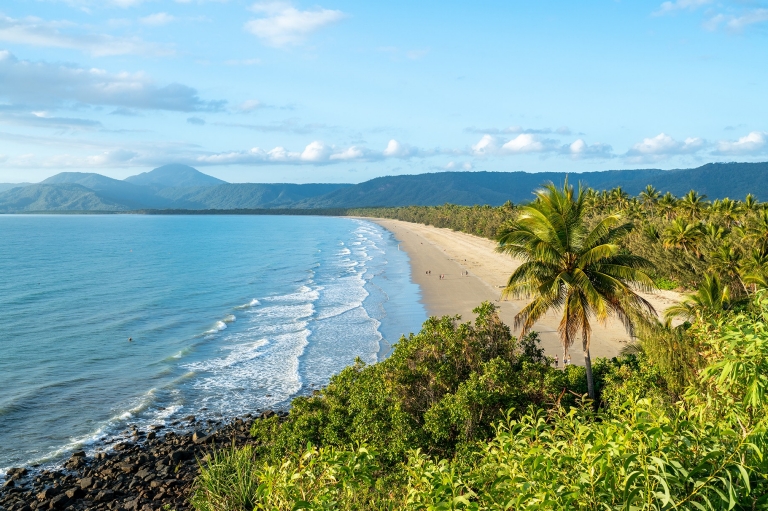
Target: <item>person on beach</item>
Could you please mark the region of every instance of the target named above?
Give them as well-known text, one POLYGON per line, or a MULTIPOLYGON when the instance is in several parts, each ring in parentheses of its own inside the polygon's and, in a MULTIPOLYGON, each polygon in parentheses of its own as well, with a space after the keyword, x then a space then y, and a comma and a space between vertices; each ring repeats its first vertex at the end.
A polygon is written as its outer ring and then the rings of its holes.
POLYGON ((554 358, 554 364, 555 368, 558 368, 559 362, 559 356, 556 354, 554 358))

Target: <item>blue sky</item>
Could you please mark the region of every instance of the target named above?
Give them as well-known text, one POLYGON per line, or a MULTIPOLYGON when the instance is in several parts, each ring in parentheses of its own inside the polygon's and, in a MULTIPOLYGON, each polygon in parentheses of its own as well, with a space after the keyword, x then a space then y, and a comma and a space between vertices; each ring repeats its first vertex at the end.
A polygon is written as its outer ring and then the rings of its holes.
POLYGON ((710 161, 763 161, 768 159, 768 2, 697 0, 650 1, 358 2, 335 0, 279 2, 188 0, 8 0, 0 3, 0 182, 38 181, 61 171, 97 172, 120 179, 170 162, 182 162, 231 182, 361 182, 376 176, 457 170, 576 172, 607 169, 694 167, 710 161))

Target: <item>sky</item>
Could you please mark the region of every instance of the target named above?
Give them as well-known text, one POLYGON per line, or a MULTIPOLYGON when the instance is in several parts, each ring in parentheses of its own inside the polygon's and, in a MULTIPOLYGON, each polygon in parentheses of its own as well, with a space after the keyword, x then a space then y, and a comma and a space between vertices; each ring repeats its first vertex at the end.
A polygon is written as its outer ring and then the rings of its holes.
POLYGON ((183 163, 230 182, 362 182, 377 176, 447 171, 586 171, 635 168, 689 168, 715 161, 768 161, 768 0, 580 1, 410 1, 366 2, 341 0, 293 1, 185 0, 4 0, 0 5, 0 182, 36 182, 62 171, 95 172, 120 179, 169 163, 183 163))

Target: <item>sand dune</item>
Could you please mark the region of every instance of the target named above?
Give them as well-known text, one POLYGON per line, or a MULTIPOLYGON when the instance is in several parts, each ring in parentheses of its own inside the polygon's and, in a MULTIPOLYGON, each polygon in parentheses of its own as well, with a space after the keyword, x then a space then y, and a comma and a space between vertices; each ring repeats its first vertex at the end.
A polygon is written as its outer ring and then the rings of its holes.
MULTIPOLYGON (((495 252, 495 243, 490 240, 446 229, 387 219, 375 219, 374 221, 391 231, 401 243, 401 249, 407 252, 411 260, 413 279, 421 288, 423 301, 430 315, 460 314, 464 320, 472 319, 471 310, 485 300, 491 301, 500 307, 500 316, 505 323, 512 327, 516 313, 528 302, 521 300, 500 301, 501 291, 508 277, 519 265, 520 261, 495 252)), ((594 324, 591 346, 591 357, 612 357, 618 355, 621 348, 631 339, 619 321, 611 320, 606 325, 594 324)), ((534 329, 540 333, 543 347, 548 355, 562 354, 557 328, 559 317, 553 312, 538 322, 534 329)), ((660 315, 669 305, 680 301, 680 294, 669 291, 660 291, 654 294, 643 294, 660 315)), ((581 344, 577 342, 571 350, 573 364, 583 364, 581 344)))

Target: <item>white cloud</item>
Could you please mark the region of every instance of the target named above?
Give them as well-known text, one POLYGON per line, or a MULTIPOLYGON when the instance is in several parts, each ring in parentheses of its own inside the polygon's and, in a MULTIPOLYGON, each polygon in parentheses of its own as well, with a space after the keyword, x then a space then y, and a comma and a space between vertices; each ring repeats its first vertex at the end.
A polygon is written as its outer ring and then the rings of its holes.
POLYGON ((657 16, 671 13, 682 10, 694 10, 706 5, 712 3, 712 0, 676 0, 672 1, 666 1, 661 4, 658 10, 652 13, 657 16))
POLYGON ((402 144, 395 139, 391 139, 388 143, 382 154, 384 157, 406 158, 416 155, 419 151, 405 144, 402 144))
POLYGON ((301 44, 312 33, 326 26, 337 22, 347 16, 342 11, 319 8, 312 10, 300 11, 287 2, 262 2, 253 5, 250 9, 265 16, 255 20, 248 21, 245 25, 246 30, 257 36, 270 46, 279 47, 301 44))
POLYGON ((301 154, 301 158, 303 161, 316 162, 326 161, 329 157, 332 151, 322 143, 318 141, 314 141, 308 144, 301 154))
POLYGON ((352 146, 343 151, 332 154, 329 159, 332 160, 343 160, 341 161, 362 159, 365 157, 366 151, 365 149, 356 146, 352 146))
POLYGON ((473 153, 478 156, 484 156, 496 153, 498 149, 495 137, 486 133, 478 142, 471 147, 473 153))
POLYGON ((0 51, 0 100, 4 99, 13 104, 26 103, 41 108, 71 103, 79 103, 89 105, 105 105, 137 109, 181 111, 222 110, 225 101, 203 101, 195 89, 181 84, 157 85, 143 73, 112 73, 96 68, 87 69, 73 65, 19 60, 8 51, 0 51))
POLYGON ((542 152, 546 150, 545 144, 535 135, 523 133, 502 145, 502 151, 514 153, 542 152))
POLYGON ((727 155, 744 154, 752 154, 765 152, 768 147, 768 133, 762 132, 754 131, 743 137, 741 137, 736 141, 719 141, 715 154, 727 155))
POLYGON ((167 13, 163 12, 159 12, 139 19, 139 21, 143 24, 151 26, 161 26, 166 25, 172 22, 177 18, 167 13))
POLYGON ((0 14, 0 41, 33 46, 58 48, 78 50, 96 56, 108 56, 134 54, 140 55, 167 56, 175 53, 170 47, 145 42, 138 38, 123 38, 102 34, 84 33, 63 33, 62 29, 77 32, 81 29, 76 25, 68 22, 47 21, 33 17, 15 19, 0 14))
POLYGON ((564 154, 569 154, 573 159, 594 158, 609 158, 613 157, 612 147, 610 145, 600 143, 589 145, 582 139, 578 139, 572 143, 561 148, 564 154))
POLYGON ((671 156, 696 153, 706 147, 706 143, 703 139, 696 137, 690 137, 681 142, 664 133, 661 133, 655 137, 642 139, 644 140, 634 145, 626 154, 630 161, 641 163, 659 161, 671 156))
POLYGON ((711 30, 717 29, 720 25, 724 25, 725 29, 731 32, 740 32, 751 25, 768 22, 768 9, 764 8, 757 8, 746 12, 740 16, 721 14, 717 14, 705 23, 705 27, 711 30))

